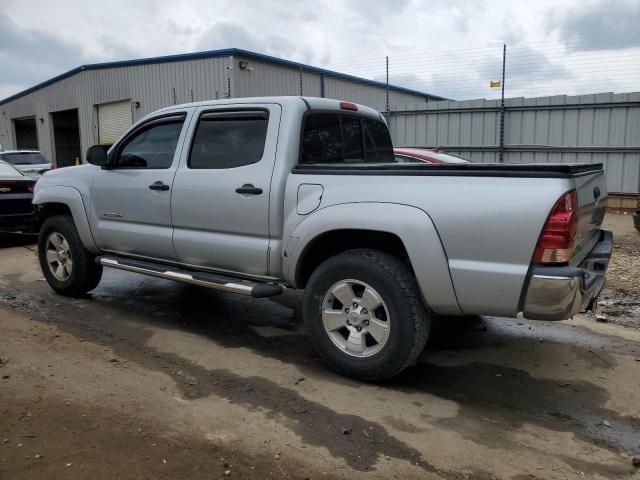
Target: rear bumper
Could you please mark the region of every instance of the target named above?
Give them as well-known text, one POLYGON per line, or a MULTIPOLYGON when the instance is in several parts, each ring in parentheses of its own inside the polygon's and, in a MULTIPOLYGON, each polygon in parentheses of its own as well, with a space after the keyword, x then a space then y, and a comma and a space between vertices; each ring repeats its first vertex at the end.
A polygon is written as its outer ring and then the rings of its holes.
POLYGON ((535 267, 530 274, 522 310, 525 318, 541 320, 563 320, 569 318, 578 313, 592 308, 604 285, 606 272, 613 248, 613 234, 609 231, 601 230, 599 241, 581 264, 576 267, 569 266, 561 267, 535 267))

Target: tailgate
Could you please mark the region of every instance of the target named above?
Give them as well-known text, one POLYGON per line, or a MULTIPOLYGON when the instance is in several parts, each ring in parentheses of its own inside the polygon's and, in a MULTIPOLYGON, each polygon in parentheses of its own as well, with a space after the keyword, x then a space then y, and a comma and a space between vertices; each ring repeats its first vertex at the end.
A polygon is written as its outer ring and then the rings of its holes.
POLYGON ((572 176, 576 188, 578 203, 578 219, 576 239, 571 264, 576 265, 580 264, 598 241, 600 228, 606 211, 607 193, 606 178, 600 164, 596 164, 593 169, 577 173, 572 176))

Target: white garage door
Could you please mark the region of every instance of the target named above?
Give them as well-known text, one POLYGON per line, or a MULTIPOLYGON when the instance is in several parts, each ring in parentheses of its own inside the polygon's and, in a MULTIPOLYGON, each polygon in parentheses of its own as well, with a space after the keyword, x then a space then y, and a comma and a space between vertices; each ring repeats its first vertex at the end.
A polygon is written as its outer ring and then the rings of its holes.
POLYGON ((115 143, 120 137, 131 125, 131 105, 128 100, 98 105, 98 142, 103 145, 115 143))

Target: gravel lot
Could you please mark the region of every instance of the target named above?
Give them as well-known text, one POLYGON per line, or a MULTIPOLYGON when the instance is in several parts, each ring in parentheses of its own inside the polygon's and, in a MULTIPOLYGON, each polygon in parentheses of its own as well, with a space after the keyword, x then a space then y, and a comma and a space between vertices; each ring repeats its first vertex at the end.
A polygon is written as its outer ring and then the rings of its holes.
POLYGON ((597 313, 603 317, 599 319, 631 328, 640 329, 640 232, 634 229, 631 215, 617 214, 608 214, 606 218, 604 228, 614 231, 615 241, 614 251, 609 268, 605 289, 600 299, 597 313))
POLYGON ((605 322, 588 315, 557 323, 493 318, 438 321, 428 348, 418 364, 397 379, 384 385, 366 385, 334 375, 317 359, 300 327, 300 295, 294 292, 272 300, 256 300, 108 270, 97 290, 82 300, 59 297, 47 287, 36 264, 34 245, 6 238, 0 252, 0 479, 161 479, 272 478, 276 479, 373 478, 515 479, 640 478, 631 458, 640 456, 640 400, 639 255, 640 235, 631 228, 631 216, 607 215, 607 226, 616 233, 616 246, 606 293, 599 312, 605 322))

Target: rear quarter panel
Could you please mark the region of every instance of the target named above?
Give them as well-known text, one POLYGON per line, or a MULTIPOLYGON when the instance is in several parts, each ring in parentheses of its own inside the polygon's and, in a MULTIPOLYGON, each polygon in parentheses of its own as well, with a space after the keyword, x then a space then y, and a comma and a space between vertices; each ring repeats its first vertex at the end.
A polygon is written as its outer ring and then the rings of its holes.
POLYGON ((369 230, 393 233, 403 241, 426 303, 435 311, 452 315, 461 314, 454 292, 444 252, 433 224, 424 211, 413 206, 391 203, 369 201, 354 203, 337 203, 319 209, 308 215, 298 215, 294 204, 292 210, 286 209, 291 213, 285 225, 285 231, 291 231, 291 241, 287 246, 287 255, 283 266, 290 283, 295 284, 295 273, 300 259, 307 245, 323 233, 334 230, 369 230), (305 217, 299 222, 300 216, 305 217))
POLYGON ((357 203, 366 205, 358 210, 358 217, 342 218, 337 223, 359 222, 360 216, 377 229, 388 232, 391 224, 401 232, 400 237, 405 243, 425 299, 435 313, 448 314, 455 313, 516 316, 522 289, 538 237, 549 212, 558 198, 573 187, 572 179, 468 176, 329 175, 292 173, 287 180, 285 238, 293 237, 296 251, 301 252, 303 237, 297 233, 316 222, 330 224, 334 221, 330 215, 325 218, 315 217, 325 210, 329 213, 334 206, 357 203), (307 215, 296 214, 297 189, 301 183, 320 184, 324 189, 318 209, 307 215), (410 207, 423 213, 416 216, 405 216, 388 220, 385 204, 410 207), (428 268, 431 264, 413 260, 441 255, 448 272, 428 268), (423 234, 420 242, 409 240, 404 232, 409 231, 418 236, 431 229, 435 235, 423 234), (445 295, 437 285, 450 285, 456 295, 445 295), (402 233, 403 224, 414 223, 402 233))

